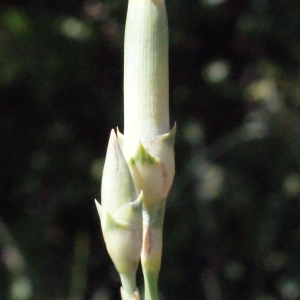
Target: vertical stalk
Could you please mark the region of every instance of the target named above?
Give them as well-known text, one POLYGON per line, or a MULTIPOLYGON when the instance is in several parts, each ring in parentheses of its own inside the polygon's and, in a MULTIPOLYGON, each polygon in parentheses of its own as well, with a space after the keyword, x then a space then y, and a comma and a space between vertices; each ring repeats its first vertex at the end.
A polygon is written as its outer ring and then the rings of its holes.
POLYGON ((144 231, 144 241, 141 254, 141 259, 144 277, 145 285, 145 300, 158 300, 158 279, 160 270, 162 251, 162 226, 157 227, 152 222, 149 224, 143 223, 144 231))

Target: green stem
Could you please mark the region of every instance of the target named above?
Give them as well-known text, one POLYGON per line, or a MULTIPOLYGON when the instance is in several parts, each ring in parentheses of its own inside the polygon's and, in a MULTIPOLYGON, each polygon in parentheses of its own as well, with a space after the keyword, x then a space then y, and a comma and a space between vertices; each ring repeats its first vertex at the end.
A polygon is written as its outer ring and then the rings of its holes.
POLYGON ((165 208, 165 202, 164 199, 161 203, 160 209, 154 215, 146 211, 143 211, 143 220, 152 220, 149 222, 143 222, 143 245, 141 255, 141 262, 144 276, 145 292, 145 300, 158 300, 158 281, 161 264, 162 252, 163 228, 163 223, 165 208))
POLYGON ((145 270, 145 268, 143 268, 144 279, 145 289, 145 300, 158 300, 158 285, 159 269, 157 273, 157 271, 153 271, 145 270))
POLYGON ((136 273, 135 271, 129 274, 120 274, 121 281, 123 290, 126 294, 130 295, 134 293, 137 290, 136 285, 136 273))

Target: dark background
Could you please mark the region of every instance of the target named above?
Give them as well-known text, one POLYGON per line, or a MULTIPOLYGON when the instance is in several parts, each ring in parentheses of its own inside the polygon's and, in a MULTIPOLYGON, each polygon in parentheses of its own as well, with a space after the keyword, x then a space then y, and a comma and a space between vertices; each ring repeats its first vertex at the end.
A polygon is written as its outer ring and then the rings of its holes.
MULTIPOLYGON (((163 261, 160 280, 161 299, 245 300, 300 300, 300 49, 300 0, 166 0, 170 27, 170 102, 172 123, 177 121, 176 154, 176 178, 168 200, 165 225, 163 261)), ((122 84, 123 62, 123 37, 127 0, 85 1, 39 0, 1 0, 0 5, 0 136, 0 300, 98 300, 119 299, 119 280, 105 248, 93 199, 98 198, 103 163, 110 129, 123 124, 122 84)), ((142 284, 141 272, 138 283, 142 284)))

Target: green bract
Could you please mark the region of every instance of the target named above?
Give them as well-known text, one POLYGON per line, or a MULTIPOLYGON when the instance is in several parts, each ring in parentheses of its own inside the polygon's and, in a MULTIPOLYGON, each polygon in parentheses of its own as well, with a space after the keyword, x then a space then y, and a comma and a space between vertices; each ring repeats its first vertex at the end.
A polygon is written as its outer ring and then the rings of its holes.
POLYGON ((172 184, 175 172, 174 147, 174 143, 176 128, 175 126, 169 133, 157 136, 148 142, 143 144, 136 140, 124 136, 118 131, 118 135, 119 142, 130 170, 138 193, 143 190, 144 200, 144 205, 147 211, 154 213, 160 208, 160 202, 166 199, 172 184))

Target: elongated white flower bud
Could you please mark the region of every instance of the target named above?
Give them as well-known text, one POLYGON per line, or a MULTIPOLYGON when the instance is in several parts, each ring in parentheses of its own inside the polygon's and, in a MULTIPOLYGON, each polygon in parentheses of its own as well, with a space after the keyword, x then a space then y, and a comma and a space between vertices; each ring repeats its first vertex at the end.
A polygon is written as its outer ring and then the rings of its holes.
POLYGON ((169 99, 168 64, 168 33, 166 9, 164 0, 129 0, 125 33, 124 66, 124 135, 131 138, 138 139, 143 143, 150 141, 155 136, 169 132, 169 99))

